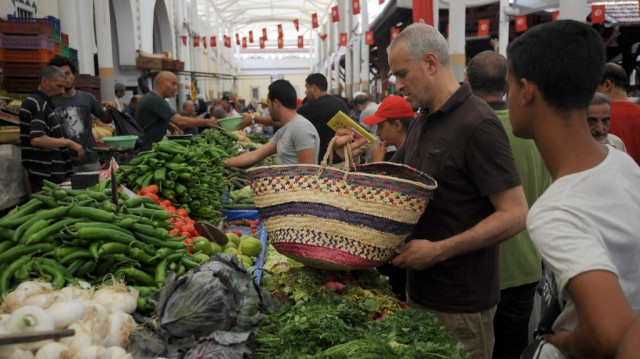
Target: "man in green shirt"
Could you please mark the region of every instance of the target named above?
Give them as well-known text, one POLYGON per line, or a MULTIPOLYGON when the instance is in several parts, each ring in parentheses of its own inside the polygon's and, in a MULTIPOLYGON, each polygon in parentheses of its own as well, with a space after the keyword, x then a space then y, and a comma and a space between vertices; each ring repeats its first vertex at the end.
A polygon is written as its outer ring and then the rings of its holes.
POLYGON ((176 75, 168 71, 162 71, 156 76, 154 89, 142 97, 136 109, 135 118, 138 123, 144 131, 144 136, 141 150, 144 151, 151 149, 151 144, 160 141, 166 133, 167 127, 178 129, 179 126, 190 127, 203 127, 218 126, 217 119, 204 119, 192 118, 179 115, 174 109, 170 107, 165 98, 173 98, 177 90, 177 80, 176 75))
MULTIPOLYGON (((541 258, 530 238, 527 230, 523 231, 501 243, 499 249, 499 265, 500 299, 494 319, 495 344, 492 358, 517 358, 528 343, 528 323, 531 315, 536 287, 541 277, 541 258)), ((506 89, 507 60, 498 53, 488 50, 478 54, 469 62, 466 72, 473 94, 481 98, 493 108, 506 130, 529 208, 550 184, 550 178, 540 155, 533 141, 519 138, 513 134, 506 102, 503 99, 506 89)))

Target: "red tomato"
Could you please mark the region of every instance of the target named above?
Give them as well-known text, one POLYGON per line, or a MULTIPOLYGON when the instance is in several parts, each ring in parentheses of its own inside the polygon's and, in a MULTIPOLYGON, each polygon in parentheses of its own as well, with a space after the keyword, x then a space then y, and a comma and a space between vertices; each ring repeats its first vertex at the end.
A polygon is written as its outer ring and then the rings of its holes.
POLYGON ((181 231, 177 228, 173 228, 175 229, 171 229, 169 232, 170 235, 175 237, 176 235, 177 237, 180 232, 181 231))
POLYGON ((159 197, 155 194, 148 192, 146 193, 144 193, 143 196, 150 198, 151 198, 157 205, 160 201, 159 197))
POLYGON ((165 199, 160 202, 160 205, 163 206, 168 207, 172 205, 171 201, 169 199, 165 199))
POLYGON ((184 218, 188 218, 188 214, 186 210, 182 208, 181 208, 176 211, 177 215, 178 215, 184 218))
POLYGON ((158 191, 159 190, 157 185, 153 184, 145 188, 151 193, 157 195, 158 191))
POLYGON ((185 232, 192 234, 190 235, 195 235, 196 233, 195 229, 193 225, 194 224, 187 223, 182 226, 182 231, 185 232))
POLYGON ((234 230, 233 233, 239 237, 241 237, 243 234, 241 230, 234 230))

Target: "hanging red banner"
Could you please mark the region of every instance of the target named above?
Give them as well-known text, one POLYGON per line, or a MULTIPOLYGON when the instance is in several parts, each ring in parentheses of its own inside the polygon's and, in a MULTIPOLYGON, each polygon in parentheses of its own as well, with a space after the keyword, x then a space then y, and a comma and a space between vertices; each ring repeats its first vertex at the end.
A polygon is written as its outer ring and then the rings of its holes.
POLYGON ((187 36, 181 36, 182 38, 183 46, 187 46, 187 36))
POLYGON ((400 34, 400 30, 401 29, 393 27, 395 28, 391 28, 391 32, 390 41, 392 41, 400 34))
POLYGON ((207 43, 206 36, 203 36, 202 39, 203 47, 206 48, 207 48, 207 43))
POLYGON ((262 37, 259 38, 260 48, 263 49, 265 48, 265 39, 262 37))
POLYGON ((278 37, 283 37, 283 33, 282 24, 278 24, 277 27, 278 33, 278 37))
POLYGON ((383 4, 385 1, 386 0, 379 0, 379 5, 383 4))
POLYGON ((516 16, 515 19, 515 31, 518 32, 523 32, 527 30, 528 28, 527 21, 527 17, 524 15, 520 16, 516 16))
POLYGON ((293 20, 294 26, 296 29, 296 31, 299 31, 299 23, 298 19, 295 19, 293 20))
POLYGON ((268 29, 264 28, 262 30, 262 37, 266 42, 268 39, 267 34, 267 30, 268 29))
POLYGON ((320 34, 320 37, 322 41, 325 41, 327 37, 327 34, 320 34))
POLYGON ((216 36, 212 36, 211 38, 210 36, 210 47, 212 47, 212 48, 217 46, 216 41, 216 36))
POLYGON ((302 35, 299 35, 298 38, 298 48, 303 48, 304 46, 304 39, 302 35))
POLYGON ((331 8, 332 22, 339 22, 340 19, 339 16, 338 6, 336 5, 331 8))
POLYGON ((560 11, 554 11, 552 14, 552 21, 556 21, 558 20, 559 12, 560 11))
POLYGON ((317 28, 319 27, 317 13, 312 13, 312 28, 317 28))
POLYGON ((237 33, 235 34, 236 44, 238 46, 240 46, 240 41, 239 34, 237 33))
POLYGON ((594 5, 592 6, 591 17, 591 23, 594 24, 601 23, 605 21, 605 5, 594 5))
POLYGON ((281 49, 283 48, 283 37, 279 37, 277 43, 278 41, 278 48, 281 49))
POLYGON ((200 37, 198 36, 194 36, 193 39, 193 47, 199 47, 200 41, 200 37))
POLYGON ((433 7, 433 0, 413 0, 412 4, 413 20, 414 23, 424 23, 433 26, 434 22, 433 7))
POLYGON ((345 32, 341 33, 340 32, 339 41, 339 46, 347 46, 347 33, 345 32))
POLYGON ((352 4, 353 14, 355 15, 360 14, 360 1, 358 0, 352 0, 352 4))
POLYGON ((249 42, 252 43, 254 42, 253 33, 252 31, 249 31, 249 42))
POLYGON ((478 20, 478 27, 477 36, 480 37, 487 36, 489 35, 489 31, 490 21, 489 19, 478 20))
POLYGON ((373 45, 374 43, 374 36, 373 31, 366 31, 365 36, 365 44, 368 45, 373 45))
POLYGON ((243 48, 247 48, 247 39, 248 38, 244 37, 242 39, 242 46, 243 48))
POLYGON ((224 36, 224 46, 228 48, 231 48, 231 38, 229 36, 225 35, 224 36))

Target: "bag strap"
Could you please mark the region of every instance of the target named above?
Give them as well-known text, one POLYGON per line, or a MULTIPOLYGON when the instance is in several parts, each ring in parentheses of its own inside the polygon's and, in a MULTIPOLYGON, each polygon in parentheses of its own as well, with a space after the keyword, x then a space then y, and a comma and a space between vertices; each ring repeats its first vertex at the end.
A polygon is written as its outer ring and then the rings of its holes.
MULTIPOLYGON (((333 159, 334 146, 337 136, 334 136, 331 140, 328 145, 327 150, 320 165, 320 168, 317 175, 320 175, 326 167, 334 164, 333 159)), ((351 143, 347 142, 343 147, 345 158, 343 170, 346 172, 345 177, 351 170, 355 170, 355 163, 352 152, 351 143)))

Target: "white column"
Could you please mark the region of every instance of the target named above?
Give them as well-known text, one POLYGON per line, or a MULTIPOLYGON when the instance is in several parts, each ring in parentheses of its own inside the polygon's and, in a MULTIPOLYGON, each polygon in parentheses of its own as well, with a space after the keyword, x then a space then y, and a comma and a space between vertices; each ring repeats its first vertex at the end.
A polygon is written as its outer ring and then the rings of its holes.
MULTIPOLYGON (((358 29, 354 32, 360 35, 354 35, 352 43, 351 51, 353 58, 352 65, 353 71, 352 75, 353 81, 353 92, 362 91, 361 66, 361 44, 364 40, 365 34, 361 31, 362 27, 358 25, 358 29)), ((352 17, 355 23, 359 22, 357 16, 352 17)))
POLYGON ((353 40, 353 35, 351 31, 353 14, 352 16, 352 1, 345 1, 341 3, 341 12, 342 10, 341 18, 344 18, 343 27, 343 31, 347 33, 347 45, 345 48, 345 95, 348 99, 352 99, 353 89, 352 66, 352 47, 349 46, 349 42, 353 40))
POLYGON ((586 16, 585 9, 589 9, 587 0, 559 0, 559 14, 558 19, 570 19, 578 21, 585 22, 586 16))
POLYGON ((140 23, 140 48, 141 50, 149 53, 153 53, 153 25, 155 4, 156 0, 149 0, 145 1, 139 0, 139 7, 140 11, 139 15, 140 23))
POLYGON ((331 93, 341 95, 340 86, 341 86, 340 79, 340 53, 339 42, 340 30, 339 23, 335 23, 331 22, 331 27, 334 31, 333 41, 334 47, 333 45, 332 51, 334 51, 335 56, 333 56, 334 61, 333 64, 333 89, 334 89, 331 93))
MULTIPOLYGON (((361 88, 365 93, 369 93, 369 62, 370 46, 365 43, 365 33, 369 30, 368 15, 368 1, 360 1, 361 10, 362 32, 360 44, 361 45, 360 52, 360 78, 361 88)), ((378 49, 378 51, 386 51, 386 49, 378 49)))
POLYGON ((331 22, 327 21, 324 25, 326 29, 327 38, 326 36, 325 42, 327 46, 327 52, 328 64, 325 77, 327 78, 328 84, 328 90, 331 94, 334 86, 333 63, 334 55, 334 48, 335 40, 334 42, 335 32, 331 22))
MULTIPOLYGON (((183 14, 183 1, 174 1, 174 24, 176 43, 176 49, 175 58, 181 61, 185 61, 186 50, 187 46, 184 45, 182 36, 186 36, 183 24, 184 19, 183 14)), ((177 100, 178 109, 180 110, 185 97, 185 76, 181 75, 177 77, 178 81, 177 100)))
POLYGON ((498 35, 499 43, 499 53, 506 57, 506 50, 508 45, 509 39, 509 24, 510 20, 507 14, 507 10, 512 10, 508 0, 500 0, 499 12, 499 37, 498 35))
POLYGON ((465 19, 466 15, 465 10, 465 0, 453 0, 450 2, 449 13, 450 22, 449 27, 449 51, 451 58, 451 64, 457 79, 461 82, 464 81, 464 69, 466 65, 465 50, 465 19))
POLYGON ((433 17, 434 22, 433 26, 437 29, 439 29, 439 0, 434 0, 432 1, 433 17))
POLYGON ((94 0, 96 28, 97 35, 98 58, 101 93, 102 100, 115 101, 114 84, 113 55, 112 46, 109 0, 94 0))

